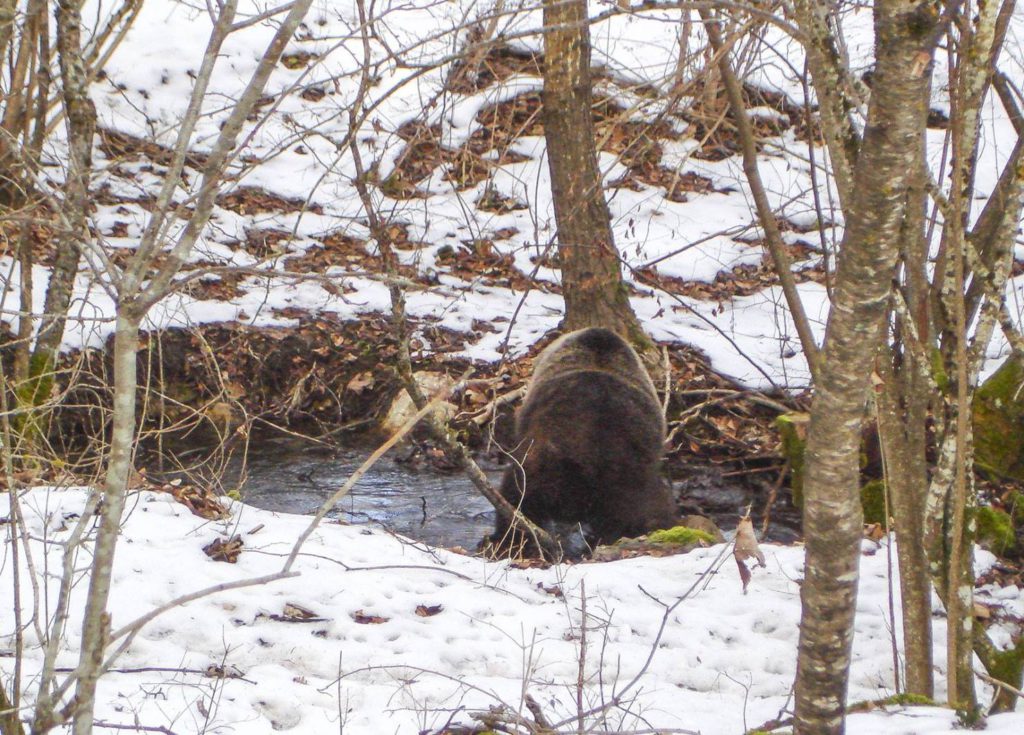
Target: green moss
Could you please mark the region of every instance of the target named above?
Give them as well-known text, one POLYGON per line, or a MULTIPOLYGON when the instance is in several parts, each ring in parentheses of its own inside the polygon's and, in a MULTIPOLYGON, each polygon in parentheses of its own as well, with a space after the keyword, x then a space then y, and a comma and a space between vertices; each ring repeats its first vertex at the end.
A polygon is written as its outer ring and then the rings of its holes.
POLYGON ((865 700, 854 703, 849 706, 848 712, 865 712, 891 706, 941 706, 935 700, 923 695, 907 693, 902 693, 876 700, 865 700))
POLYGON ((948 375, 945 370, 943 358, 940 350, 936 348, 931 351, 931 366, 932 374, 938 389, 942 394, 948 394, 950 387, 950 380, 948 375))
POLYGON ((1005 500, 1010 510, 1010 515, 1015 525, 1024 525, 1024 493, 1017 491, 1011 491, 1005 500))
POLYGON ((883 480, 872 480, 862 486, 860 493, 865 523, 877 523, 885 526, 887 520, 886 515, 885 486, 883 480))
POLYGON ((985 506, 979 506, 973 510, 976 527, 977 540, 996 554, 1004 554, 1016 546, 1016 536, 1013 521, 1008 513, 1001 510, 985 506))
POLYGON ((957 727, 961 729, 980 730, 985 729, 985 719, 980 707, 959 707, 955 710, 957 715, 957 727))
POLYGON ((881 700, 881 704, 886 705, 915 706, 939 706, 937 702, 928 696, 918 694, 906 693, 900 693, 881 700))
MULTIPOLYGON (((1021 688, 1024 677, 1024 637, 1016 642, 1014 648, 995 653, 988 669, 989 675, 1017 689, 1021 688)), ((1015 696, 1001 687, 993 704, 992 713, 1012 711, 1016 705, 1015 696)))
POLYGON ((1021 387, 1024 382, 1024 372, 1018 355, 1005 360, 1002 366, 978 388, 973 403, 973 427, 975 451, 975 461, 977 468, 999 477, 1007 477, 1024 480, 1024 402, 1021 395, 1021 387))
POLYGON ((669 543, 683 545, 689 545, 702 543, 713 544, 715 541, 711 534, 701 530, 683 526, 676 526, 670 529, 652 531, 649 535, 648 533, 648 541, 655 543, 669 543))
POLYGON ((790 484, 794 506, 802 509, 803 501, 803 491, 802 487, 804 472, 806 441, 806 429, 809 418, 808 413, 792 412, 778 416, 775 423, 779 431, 781 443, 781 453, 788 462, 790 471, 790 484))

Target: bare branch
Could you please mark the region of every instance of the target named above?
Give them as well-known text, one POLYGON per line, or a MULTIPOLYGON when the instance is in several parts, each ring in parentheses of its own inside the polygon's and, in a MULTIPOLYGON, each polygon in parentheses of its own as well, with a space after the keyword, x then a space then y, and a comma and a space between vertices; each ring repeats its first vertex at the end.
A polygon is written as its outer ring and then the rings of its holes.
POLYGON ((726 89, 733 120, 739 134, 742 151, 744 171, 754 199, 758 214, 783 292, 814 382, 821 372, 819 352, 792 274, 792 264, 784 245, 775 215, 770 205, 758 168, 756 141, 743 99, 741 86, 734 72, 728 55, 721 52, 723 45, 719 24, 706 10, 700 10, 711 47, 715 50, 718 60, 718 67, 726 89))

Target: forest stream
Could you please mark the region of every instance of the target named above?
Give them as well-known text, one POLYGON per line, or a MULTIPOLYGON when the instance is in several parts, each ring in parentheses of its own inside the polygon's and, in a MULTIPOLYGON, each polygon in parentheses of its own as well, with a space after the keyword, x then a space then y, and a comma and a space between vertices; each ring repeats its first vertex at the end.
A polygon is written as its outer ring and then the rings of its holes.
MULTIPOLYGON (((472 552, 493 527, 494 511, 462 472, 439 470, 428 462, 406 462, 407 450, 398 449, 378 460, 328 516, 349 523, 375 525, 416 540, 443 547, 460 546, 472 552)), ((239 488, 244 502, 265 510, 310 515, 350 477, 376 446, 360 442, 344 447, 322 447, 298 439, 261 437, 252 441, 245 466, 237 454, 229 463, 222 481, 225 488, 239 488)), ((686 467, 685 479, 673 482, 683 513, 701 511, 727 532, 735 527, 740 512, 752 502, 757 528, 764 503, 764 486, 745 481, 742 477, 723 478, 712 466, 686 467)), ((766 539, 787 543, 799 538, 799 516, 791 507, 787 496, 776 502, 766 539)), ((496 486, 504 468, 492 461, 481 460, 481 467, 496 486)))

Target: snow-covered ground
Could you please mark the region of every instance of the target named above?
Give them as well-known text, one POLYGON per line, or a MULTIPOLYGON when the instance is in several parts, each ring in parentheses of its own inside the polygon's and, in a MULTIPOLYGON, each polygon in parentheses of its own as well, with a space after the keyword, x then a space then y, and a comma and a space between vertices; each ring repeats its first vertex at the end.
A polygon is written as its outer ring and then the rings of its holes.
MULTIPOLYGON (((261 586, 220 592, 166 612, 143 628, 99 688, 97 718, 103 722, 168 728, 175 733, 433 733, 447 723, 469 723, 469 712, 502 704, 524 715, 524 695, 533 696, 550 722, 575 722, 583 624, 586 628, 582 702, 594 730, 662 730, 738 735, 791 709, 798 629, 803 548, 764 545, 767 568, 756 568, 746 595, 728 548, 719 545, 680 556, 525 569, 428 548, 372 527, 321 525, 302 549, 293 577, 261 586), (296 607, 313 614, 313 619, 296 621, 296 607), (689 594, 665 619, 665 608, 689 594), (212 671, 227 671, 230 678, 211 677, 212 671)), ((203 521, 164 493, 132 493, 114 570, 111 604, 114 630, 179 596, 208 587, 278 572, 310 518, 261 511, 235 502, 226 521, 203 521), (235 565, 211 560, 202 549, 214 539, 239 534, 245 543, 235 565)), ((887 546, 865 540, 849 701, 878 700, 894 693, 890 631, 900 626, 889 619, 890 561, 887 546)), ((40 591, 36 597, 26 576, 22 576, 23 615, 52 613, 62 549, 84 504, 85 491, 36 489, 21 495, 40 591)), ((893 708, 851 715, 848 731, 857 735, 954 733, 955 714, 939 708, 893 708)), ((76 666, 84 582, 74 589, 68 638, 56 665, 76 666)), ((1024 590, 1009 588, 982 591, 995 614, 1024 614, 1024 590)), ((30 687, 42 664, 33 624, 26 628, 25 681, 30 687)), ((1020 733, 1024 727, 1024 709, 989 719, 988 733, 1020 733)), ((0 609, 13 611, 10 550, 0 560, 0 609)), ((941 697, 944 620, 935 616, 936 659, 941 697)), ((0 624, 4 649, 10 646, 13 618, 5 613, 0 624)), ((5 678, 12 672, 12 658, 0 658, 5 678)), ((91 555, 81 552, 76 566, 87 566, 91 555)), ((0 518, 8 514, 6 496, 0 503, 0 518)), ((982 551, 979 565, 993 560, 982 551)))
MULTIPOLYGON (((297 563, 301 576, 259 587, 222 592, 168 612, 141 630, 111 674, 100 681, 98 719, 111 724, 169 728, 172 732, 412 733, 470 720, 467 711, 503 703, 519 713, 529 692, 552 721, 574 719, 584 601, 586 610, 585 710, 615 703, 605 713, 607 729, 678 728, 707 735, 740 733, 785 711, 794 677, 802 548, 770 547, 745 596, 730 558, 672 612, 659 639, 663 610, 715 566, 721 546, 682 556, 522 570, 416 545, 374 529, 328 524, 317 530, 297 563), (282 620, 290 603, 315 613, 316 621, 282 620), (233 679, 207 676, 212 666, 237 675, 233 679)), ((254 227, 294 231, 286 255, 320 247, 328 232, 368 237, 349 158, 342 147, 362 48, 354 2, 320 0, 290 51, 316 54, 308 66, 278 69, 269 86, 281 103, 252 138, 247 154, 267 158, 237 182, 319 205, 318 212, 241 214, 219 206, 191 261, 252 267, 261 262, 238 245, 254 227)), ((182 593, 276 571, 308 520, 235 505, 228 522, 201 521, 165 495, 133 494, 117 559, 111 607, 115 629, 182 593), (218 536, 238 533, 246 543, 236 565, 211 561, 201 548, 218 536)), ((397 66, 373 43, 379 77, 371 95, 375 110, 358 135, 362 152, 386 178, 405 145, 396 131, 415 118, 440 125, 445 145, 458 146, 478 127, 477 110, 538 86, 539 79, 519 74, 474 95, 440 94, 462 35, 450 29, 492 7, 490 2, 379 2, 377 32, 409 65, 397 66)), ((663 165, 709 178, 719 190, 674 203, 658 187, 617 188, 609 196, 617 242, 630 265, 656 264, 661 274, 700 281, 761 258, 762 250, 739 239, 756 235, 755 216, 739 160, 697 161, 690 140, 665 143, 663 165)), ((528 274, 554 232, 543 139, 524 135, 514 147, 526 159, 495 168, 488 182, 459 191, 437 171, 419 185, 423 198, 400 200, 377 193, 379 207, 426 246, 405 257, 423 272, 438 270, 438 250, 504 231, 493 246, 528 274), (494 214, 474 208, 485 187, 528 203, 529 209, 494 214)), ((145 2, 141 15, 93 89, 102 127, 172 145, 210 29, 206 3, 145 2)), ((781 295, 775 288, 721 302, 677 297, 640 287, 632 305, 654 338, 687 341, 706 351, 716 369, 752 386, 804 386, 807 370, 781 295)), ((385 285, 339 267, 326 272, 347 287, 345 299, 313 282, 251 279, 230 302, 180 295, 163 300, 151 314, 152 329, 231 320, 260 325, 295 324, 291 309, 353 316, 387 308, 385 285)), ((440 272, 437 287, 409 292, 409 313, 467 333, 473 322, 517 314, 508 352, 519 355, 561 320, 562 298, 549 293, 486 287, 440 272)), ((666 89, 673 71, 679 24, 678 10, 610 17, 594 28, 594 57, 614 76, 666 89)), ((888 548, 865 544, 850 701, 874 700, 893 693, 888 548)), ((51 615, 60 548, 83 505, 84 492, 34 490, 23 495, 39 595, 21 568, 25 621, 35 612, 40 626, 51 615)), ((792 223, 816 222, 807 147, 786 132, 760 161, 771 200, 792 223)), ((273 29, 255 23, 225 44, 194 150, 207 148, 273 29)), ((101 345, 112 330, 113 301, 85 269, 77 282, 65 347, 101 345)), ((852 714, 847 731, 858 735, 954 732, 954 714, 940 708, 852 714)), ((98 151, 95 185, 132 199, 155 192, 163 169, 149 161, 108 159, 98 151)), ((770 54, 750 72, 752 81, 801 99, 799 49, 769 28, 770 54)), ((140 203, 97 204, 93 222, 105 248, 133 248, 149 215, 140 203)), ((978 188, 987 195, 1012 144, 1006 115, 994 105, 985 126, 978 188)), ((0 561, 0 669, 6 682, 13 670, 12 559, 8 544, 0 561)), ((501 18, 498 29, 518 48, 539 49, 535 12, 501 18)), ((0 259, 0 317, 15 325, 20 274, 11 258, 0 259)), ((847 17, 849 52, 859 70, 869 65, 870 25, 862 11, 847 17)), ((824 287, 807 282, 798 289, 820 338, 828 308, 824 287)), ((73 592, 72 624, 58 665, 76 665, 84 581, 73 592)), ((1022 79, 1021 10, 1008 33, 1007 73, 1022 79)), ((26 628, 25 685, 30 692, 41 663, 34 624, 26 628)), ((504 335, 484 333, 465 348, 472 359, 495 360, 504 335)), ((987 590, 990 601, 1017 616, 1024 614, 1024 591, 987 590)), ((47 178, 61 181, 62 143, 58 129, 45 155, 47 178)), ((989 733, 1024 732, 1024 712, 989 719, 989 733)), ((1008 285, 1012 313, 1024 310, 1024 278, 1008 285)), ((940 691, 942 683, 944 620, 934 618, 940 691)), ((101 26, 112 3, 94 0, 84 17, 101 26)), ((41 311, 47 270, 36 267, 34 312, 41 311)), ((622 162, 601 154, 608 181, 623 174, 622 162)), ((839 215, 824 223, 827 243, 842 237, 839 215)), ((657 103, 645 98, 638 120, 658 114, 657 103)), ((539 267, 536 278, 557 281, 557 271, 539 267)), ((943 131, 930 131, 936 161, 943 131)), ((640 101, 617 89, 626 107, 640 101)), ((817 182, 823 201, 831 200, 820 176, 817 182)), ((818 249, 817 232, 800 238, 818 249)), ((261 264, 279 270, 280 257, 261 264)))

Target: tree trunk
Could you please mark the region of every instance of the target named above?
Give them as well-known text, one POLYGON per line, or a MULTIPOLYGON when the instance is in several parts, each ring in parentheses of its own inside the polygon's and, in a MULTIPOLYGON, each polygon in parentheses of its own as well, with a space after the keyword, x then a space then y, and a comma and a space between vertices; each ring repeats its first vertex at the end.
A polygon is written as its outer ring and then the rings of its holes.
MULTIPOLYGON (((19 710, 13 703, 12 699, 8 698, 3 682, 0 682, 0 735, 24 735, 24 730, 19 717, 19 710)), ((18 692, 14 692, 13 698, 18 698, 18 692)))
POLYGON ((109 638, 111 617, 107 609, 113 562, 132 462, 136 424, 135 408, 137 382, 136 363, 139 326, 142 315, 126 314, 122 306, 116 322, 113 364, 114 390, 111 443, 102 500, 102 515, 94 549, 82 633, 82 641, 79 663, 80 675, 76 689, 73 731, 74 735, 89 735, 92 731, 96 684, 103 671, 103 658, 109 638))
POLYGON ((592 326, 603 326, 619 332, 634 342, 648 343, 631 308, 621 272, 599 170, 591 108, 590 43, 586 0, 546 0, 543 13, 545 58, 543 98, 544 126, 555 214, 565 307, 564 329, 571 330, 592 326))
POLYGON ((79 265, 82 239, 87 227, 93 139, 96 122, 96 110, 88 94, 88 77, 82 57, 81 30, 81 0, 59 0, 57 11, 57 41, 62 83, 62 90, 68 128, 69 161, 62 212, 62 228, 56 247, 57 254, 47 289, 44 311, 29 368, 29 380, 19 395, 22 406, 35 407, 47 399, 53 383, 53 372, 63 338, 66 315, 79 265))
POLYGON ((804 513, 806 565, 801 597, 803 607, 795 694, 796 704, 795 734, 843 733, 863 521, 858 488, 860 433, 868 383, 884 324, 891 281, 897 260, 901 224, 906 210, 907 184, 913 172, 915 144, 926 121, 917 108, 904 103, 909 99, 920 99, 929 80, 933 43, 928 24, 936 22, 932 15, 908 13, 908 4, 894 0, 878 0, 875 5, 876 63, 865 134, 854 171, 854 179, 828 325, 821 378, 815 393, 808 434, 804 513))
POLYGON ((934 696, 931 607, 931 584, 927 554, 923 543, 925 498, 928 479, 925 436, 930 386, 922 370, 929 368, 906 350, 898 372, 887 369, 883 396, 879 395, 879 429, 886 465, 886 482, 891 501, 891 510, 895 523, 902 609, 902 634, 905 663, 905 692, 930 698, 934 696))
MULTIPOLYGON (((904 279, 901 290, 907 309, 892 314, 893 333, 890 351, 879 359, 883 383, 877 398, 878 408, 879 437, 885 459, 885 478, 895 524, 902 607, 902 632, 905 662, 905 692, 930 698, 934 696, 931 607, 931 582, 924 538, 924 516, 928 482, 927 445, 927 424, 933 385, 929 355, 922 346, 930 341, 929 294, 927 271, 925 138, 922 128, 914 147, 915 155, 913 170, 922 173, 910 182, 900 238, 900 250, 904 279)), ((918 98, 907 102, 923 117, 927 114, 930 97, 930 84, 918 98)))

